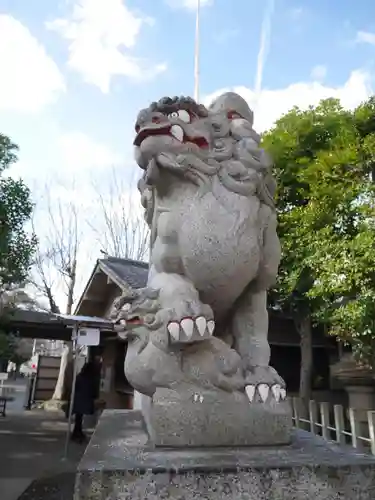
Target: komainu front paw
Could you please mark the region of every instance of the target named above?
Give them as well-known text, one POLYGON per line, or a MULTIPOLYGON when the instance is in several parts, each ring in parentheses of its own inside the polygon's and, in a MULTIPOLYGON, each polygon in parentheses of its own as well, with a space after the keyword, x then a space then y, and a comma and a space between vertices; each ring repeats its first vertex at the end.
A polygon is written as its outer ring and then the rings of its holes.
POLYGON ((181 303, 178 308, 168 309, 167 329, 172 343, 189 343, 209 339, 213 335, 215 328, 215 324, 211 308, 207 305, 194 303, 186 303, 186 307, 181 308, 181 303), (187 312, 184 314, 183 309, 187 312))
POLYGON ((269 403, 274 402, 278 403, 284 401, 286 398, 286 392, 285 383, 281 377, 278 374, 274 368, 269 366, 267 367, 255 367, 246 374, 246 383, 245 390, 250 403, 269 403))
POLYGON ((182 318, 180 321, 176 320, 168 322, 167 328, 172 340, 179 342, 187 342, 201 340, 210 338, 213 334, 215 326, 215 323, 213 319, 207 319, 203 316, 199 316, 195 318, 189 317, 182 318))

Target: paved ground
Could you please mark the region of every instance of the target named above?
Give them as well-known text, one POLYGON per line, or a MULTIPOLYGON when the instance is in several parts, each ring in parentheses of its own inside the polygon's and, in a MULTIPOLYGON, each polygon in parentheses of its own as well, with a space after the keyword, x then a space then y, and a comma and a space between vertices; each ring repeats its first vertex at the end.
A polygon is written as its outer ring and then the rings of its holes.
POLYGON ((63 416, 38 410, 24 411, 23 406, 25 398, 25 386, 24 382, 13 383, 15 390, 15 399, 9 405, 6 418, 0 418, 0 500, 72 500, 75 469, 86 447, 71 443, 69 447, 68 459, 64 461, 64 448, 67 429, 67 421, 63 416))
POLYGON ((15 381, 6 381, 3 386, 6 390, 10 390, 9 394, 13 399, 13 401, 8 402, 7 406, 7 410, 11 412, 18 412, 16 413, 22 412, 25 404, 26 393, 27 381, 26 379, 19 379, 15 381))

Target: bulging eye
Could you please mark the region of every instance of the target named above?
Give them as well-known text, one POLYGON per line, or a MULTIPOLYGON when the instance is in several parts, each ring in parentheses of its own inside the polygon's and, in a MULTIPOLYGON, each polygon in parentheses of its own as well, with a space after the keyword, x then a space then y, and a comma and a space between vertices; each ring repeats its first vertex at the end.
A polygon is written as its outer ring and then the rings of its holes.
POLYGON ((169 114, 168 117, 169 118, 178 119, 179 117, 179 116, 178 112, 173 112, 169 114))
POLYGON ((191 121, 191 117, 188 111, 184 110, 179 110, 178 112, 178 116, 180 120, 186 123, 190 123, 191 121))
POLYGON ((229 111, 227 115, 230 120, 239 119, 243 118, 242 117, 240 114, 235 111, 229 111))

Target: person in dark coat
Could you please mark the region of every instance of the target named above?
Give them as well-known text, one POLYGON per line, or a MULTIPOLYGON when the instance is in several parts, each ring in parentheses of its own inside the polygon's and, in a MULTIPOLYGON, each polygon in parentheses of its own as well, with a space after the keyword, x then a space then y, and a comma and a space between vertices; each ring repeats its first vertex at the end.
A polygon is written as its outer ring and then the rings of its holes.
POLYGON ((86 437, 83 431, 83 419, 84 415, 93 415, 95 411, 95 401, 99 395, 99 387, 98 380, 100 376, 100 368, 97 362, 93 361, 88 361, 83 367, 76 380, 75 388, 75 392, 72 412, 75 416, 75 425, 71 437, 73 441, 82 442, 86 439, 86 437))

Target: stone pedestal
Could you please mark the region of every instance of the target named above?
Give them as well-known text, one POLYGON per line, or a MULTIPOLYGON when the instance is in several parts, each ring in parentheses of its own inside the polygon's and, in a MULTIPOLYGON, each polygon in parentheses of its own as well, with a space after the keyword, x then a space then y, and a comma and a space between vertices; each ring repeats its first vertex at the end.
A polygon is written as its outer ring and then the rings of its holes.
POLYGON ((339 362, 331 367, 331 373, 341 383, 348 395, 349 403, 349 407, 355 409, 357 413, 357 419, 359 423, 359 432, 361 436, 368 437, 368 419, 367 412, 370 410, 375 410, 375 380, 374 373, 371 369, 356 362, 351 353, 346 353, 339 362))
POLYGON ((167 498, 173 500, 205 499, 212 500, 373 500, 375 496, 375 459, 367 455, 356 453, 354 449, 334 445, 303 431, 294 431, 291 444, 277 447, 222 447, 200 448, 156 448, 147 435, 141 411, 112 410, 104 412, 94 435, 78 468, 74 500, 153 500, 167 498))
POLYGON ((348 385, 345 389, 348 395, 349 403, 349 407, 356 410, 356 418, 359 424, 359 434, 364 437, 369 437, 368 412, 369 410, 374 411, 375 407, 375 386, 371 386, 359 385, 352 386, 348 385))
POLYGON ((291 440, 292 418, 290 403, 285 400, 277 402, 271 396, 265 404, 255 400, 251 404, 245 394, 220 391, 201 390, 199 394, 192 394, 189 390, 177 391, 162 388, 158 388, 153 398, 153 402, 145 419, 148 424, 149 433, 152 437, 155 446, 174 447, 250 446, 279 445, 289 444, 291 440))

